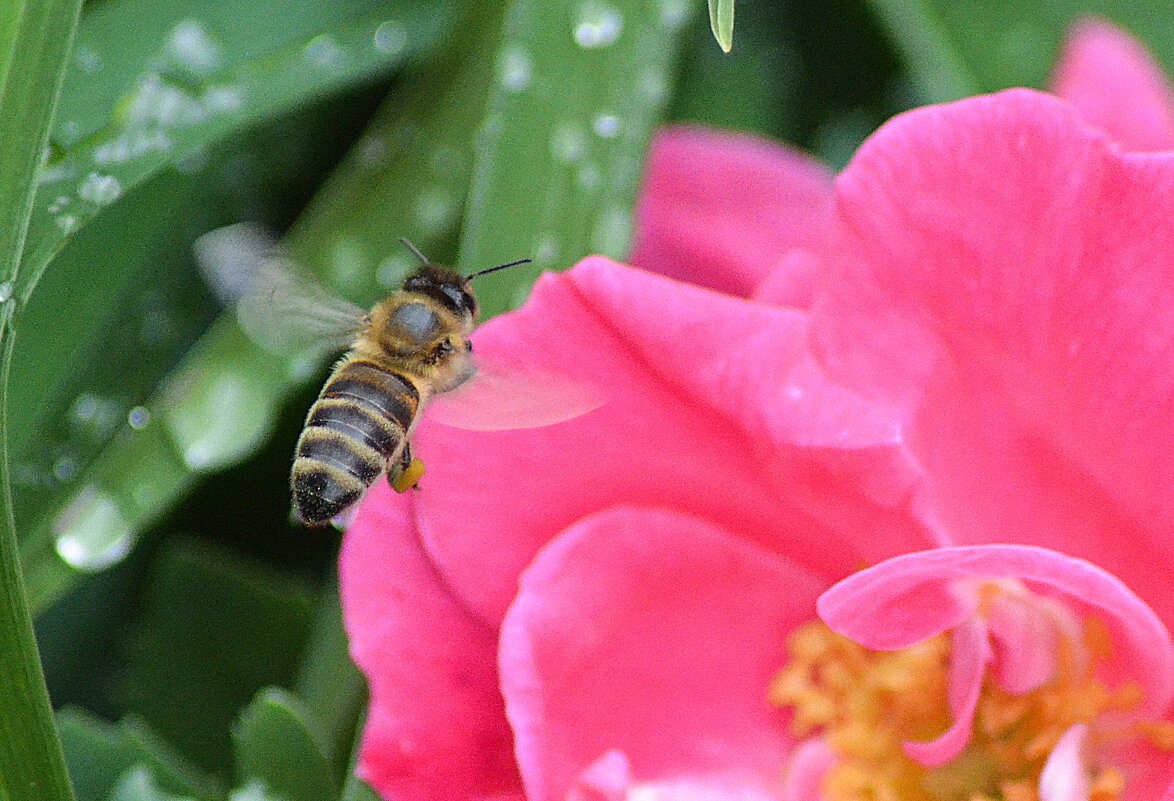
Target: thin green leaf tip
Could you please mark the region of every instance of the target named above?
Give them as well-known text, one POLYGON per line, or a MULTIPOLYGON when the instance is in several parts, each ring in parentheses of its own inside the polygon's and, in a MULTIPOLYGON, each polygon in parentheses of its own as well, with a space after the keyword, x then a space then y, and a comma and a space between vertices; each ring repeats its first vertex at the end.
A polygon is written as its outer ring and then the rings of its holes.
POLYGON ((734 20, 734 8, 735 0, 708 0, 709 13, 712 32, 723 52, 729 53, 732 48, 732 40, 734 20))

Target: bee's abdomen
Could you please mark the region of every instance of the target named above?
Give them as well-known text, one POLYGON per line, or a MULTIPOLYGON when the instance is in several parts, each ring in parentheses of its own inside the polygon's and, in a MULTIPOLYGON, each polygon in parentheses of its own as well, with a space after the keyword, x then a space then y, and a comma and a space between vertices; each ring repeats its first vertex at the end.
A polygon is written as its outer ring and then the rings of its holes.
POLYGON ((416 387, 405 377, 366 361, 355 361, 343 364, 328 381, 309 414, 306 426, 299 440, 291 480, 297 514, 306 523, 319 523, 328 521, 359 499, 363 492, 384 470, 388 461, 401 450, 417 410, 419 397, 416 387))

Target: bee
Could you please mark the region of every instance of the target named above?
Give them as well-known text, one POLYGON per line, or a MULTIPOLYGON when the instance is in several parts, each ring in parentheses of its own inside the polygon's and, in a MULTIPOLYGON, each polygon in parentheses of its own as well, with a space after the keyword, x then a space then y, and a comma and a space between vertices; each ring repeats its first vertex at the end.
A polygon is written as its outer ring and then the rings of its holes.
MULTIPOLYGON (((254 225, 242 224, 207 233, 196 242, 196 255, 211 286, 236 304, 238 317, 245 332, 266 349, 289 353, 294 329, 325 349, 348 345, 308 413, 296 447, 290 479, 294 520, 313 527, 341 521, 382 474, 397 493, 416 487, 424 471, 423 462, 411 454, 410 436, 428 402, 465 384, 477 373, 471 338, 480 308, 470 283, 474 278, 531 261, 524 258, 465 275, 429 260, 407 240, 401 240, 422 264, 399 289, 366 311, 297 276, 274 243, 254 225)), ((471 400, 464 424, 458 406, 445 422, 466 428, 487 429, 539 426, 567 420, 601 405, 594 391, 551 376, 535 374, 485 382, 481 400, 471 400), (546 393, 551 402, 535 404, 535 393, 546 393)))

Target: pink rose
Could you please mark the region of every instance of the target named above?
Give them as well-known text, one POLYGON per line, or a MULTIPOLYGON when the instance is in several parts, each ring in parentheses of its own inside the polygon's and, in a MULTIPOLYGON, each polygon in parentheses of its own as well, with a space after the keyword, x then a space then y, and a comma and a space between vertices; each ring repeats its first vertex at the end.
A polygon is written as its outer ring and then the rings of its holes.
POLYGON ((463 432, 424 420, 413 446, 430 468, 420 492, 398 496, 381 484, 368 495, 344 541, 341 590, 354 657, 370 679, 371 703, 359 771, 386 799, 795 799, 870 797, 1153 798, 1174 792, 1174 727, 1163 721, 1174 693, 1174 583, 1174 157, 1127 152, 1174 145, 1170 92, 1135 44, 1101 22, 1079 27, 1058 71, 1057 90, 1074 105, 1023 89, 910 112, 882 127, 835 182, 805 157, 746 137, 675 128, 656 139, 638 212, 634 269, 597 256, 538 282, 527 305, 478 331, 478 349, 583 379, 611 393, 603 408, 547 429, 463 432))

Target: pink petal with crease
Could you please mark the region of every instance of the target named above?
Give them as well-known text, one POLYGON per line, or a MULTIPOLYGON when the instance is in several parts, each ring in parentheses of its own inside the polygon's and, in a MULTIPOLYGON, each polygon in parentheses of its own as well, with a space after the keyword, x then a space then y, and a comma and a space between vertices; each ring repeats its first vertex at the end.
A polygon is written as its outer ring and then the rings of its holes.
POLYGON ((369 679, 370 707, 357 769, 384 797, 405 801, 476 801, 497 795, 512 797, 521 790, 496 672, 496 633, 467 612, 448 591, 417 541, 409 503, 381 482, 373 488, 346 534, 340 559, 341 598, 352 657, 369 679))
POLYGON ((1157 717, 1166 710, 1174 693, 1174 646, 1163 622, 1117 578, 1088 562, 1035 546, 989 545, 938 549, 901 556, 862 571, 838 583, 821 596, 818 606, 820 616, 832 629, 868 648, 884 651, 907 647, 960 624, 976 607, 955 589, 975 579, 1019 578, 1032 590, 1062 601, 1085 613, 1095 613, 1106 623, 1113 638, 1115 653, 1105 661, 1105 674, 1117 681, 1134 679, 1146 693, 1137 713, 1139 717, 1157 717))
POLYGON ((1135 151, 1160 151, 1174 148, 1174 96, 1169 82, 1158 63, 1140 42, 1112 24, 1097 18, 1089 18, 1073 26, 1059 60, 1052 81, 1052 91, 1078 108, 1088 122, 1106 132, 1125 149, 1135 151))
POLYGON ((992 658, 985 621, 973 615, 954 628, 949 675, 948 702, 953 719, 951 727, 935 740, 928 742, 906 742, 903 747, 910 756, 926 767, 935 767, 945 764, 960 754, 969 740, 987 666, 992 658))
POLYGON ((824 268, 823 258, 810 251, 801 249, 796 249, 787 253, 757 286, 751 298, 762 303, 804 310, 809 309, 814 298, 816 284, 824 268))
POLYGON ((467 607, 495 627, 515 595, 517 577, 545 542, 587 514, 619 504, 662 505, 716 524, 835 581, 859 564, 935 543, 906 509, 915 475, 890 418, 824 377, 807 352, 804 314, 741 300, 593 257, 566 273, 542 277, 523 308, 493 320, 473 336, 477 351, 508 364, 529 358, 537 369, 567 376, 610 393, 601 409, 548 428, 492 432, 461 431, 429 423, 427 412, 414 437, 413 450, 429 468, 415 497, 419 530, 433 560, 467 607))
POLYGON ((828 373, 906 420, 906 445, 926 475, 920 510, 956 543, 1029 542, 1080 556, 1117 574, 1167 621, 1174 621, 1174 599, 1166 579, 1174 569, 1174 452, 1168 446, 1174 403, 1174 218, 1174 154, 1121 155, 1066 104, 1039 93, 1017 90, 901 114, 870 139, 838 180, 838 274, 813 308, 812 346, 828 373))
POLYGON ((775 671, 786 661, 786 632, 810 618, 821 582, 785 561, 736 539, 731 533, 673 511, 624 507, 601 512, 576 523, 541 551, 521 578, 520 591, 501 626, 500 668, 508 715, 516 736, 517 758, 530 801, 558 801, 601 753, 616 749, 627 757, 633 784, 671 783, 683 777, 702 785, 708 773, 756 795, 778 785, 790 746, 783 713, 767 704, 766 690, 775 671))
POLYGON ((678 126, 662 130, 652 141, 643 185, 636 206, 636 233, 630 263, 664 275, 747 298, 781 255, 792 248, 801 247, 823 252, 831 220, 831 176, 819 162, 783 146, 745 135, 678 126))

